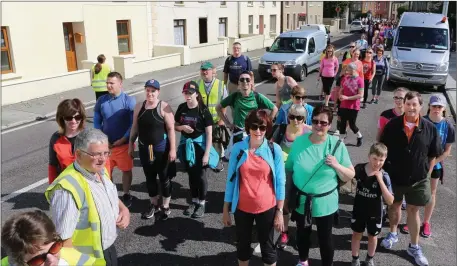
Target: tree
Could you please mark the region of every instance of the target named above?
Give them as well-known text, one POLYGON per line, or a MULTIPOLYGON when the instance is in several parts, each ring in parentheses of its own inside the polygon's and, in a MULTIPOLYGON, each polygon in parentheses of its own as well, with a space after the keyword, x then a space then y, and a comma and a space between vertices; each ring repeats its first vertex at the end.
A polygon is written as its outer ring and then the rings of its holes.
POLYGON ((323 17, 326 18, 333 18, 337 16, 336 7, 340 7, 340 15, 344 13, 349 4, 349 1, 324 1, 323 13, 323 17))
POLYGON ((403 6, 401 6, 397 8, 397 18, 400 19, 402 14, 407 11, 408 11, 408 8, 403 6))

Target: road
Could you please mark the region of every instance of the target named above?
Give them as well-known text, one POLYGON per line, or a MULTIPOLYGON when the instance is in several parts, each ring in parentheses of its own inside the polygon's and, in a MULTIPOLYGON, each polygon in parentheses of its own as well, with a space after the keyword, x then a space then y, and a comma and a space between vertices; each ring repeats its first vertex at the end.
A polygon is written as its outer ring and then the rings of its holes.
MULTIPOLYGON (((186 173, 180 172, 173 181, 172 210, 171 218, 164 222, 140 219, 141 213, 149 203, 143 173, 137 158, 133 174, 132 196, 136 197, 131 208, 131 223, 127 229, 120 232, 116 244, 120 265, 236 265, 236 250, 233 244, 234 228, 223 228, 221 223, 226 171, 218 174, 214 173, 209 180, 208 199, 205 217, 199 220, 188 218, 181 214, 186 207, 189 194, 188 182, 186 173)), ((56 129, 55 121, 45 121, 2 134, 2 215, 4 219, 17 212, 34 209, 49 210, 43 194, 47 184, 41 182, 47 175, 48 151, 49 138, 56 129), (13 197, 12 192, 19 193, 13 197)), ((456 199, 455 188, 456 165, 449 159, 445 164, 446 171, 445 184, 439 186, 436 210, 432 220, 433 236, 427 240, 421 239, 421 243, 431 265, 456 265, 455 255, 455 208, 448 208, 456 199)), ((347 143, 353 164, 365 162, 370 145, 374 142, 378 116, 384 110, 392 107, 392 86, 388 85, 382 93, 380 103, 376 105, 370 105, 359 113, 358 125, 364 137, 364 144, 360 147, 355 147, 356 137, 350 132, 347 143)), ((343 218, 341 225, 334 229, 335 250, 335 265, 350 265, 351 257, 350 248, 351 232, 348 218, 343 218)), ((400 236, 400 242, 393 251, 386 251, 379 248, 374 261, 380 265, 413 265, 405 251, 408 241, 407 236, 400 236)), ((160 97, 171 104, 174 111, 183 100, 181 95, 182 81, 163 87, 160 97)), ((318 100, 319 91, 316 87, 317 72, 312 72, 300 85, 307 89, 309 103, 313 105, 322 104, 318 100)), ((295 265, 298 253, 290 246, 284 251, 280 251, 278 265, 295 265)), ((257 85, 256 90, 274 99, 274 87, 272 82, 256 80, 257 85)), ((314 244, 310 253, 310 265, 319 265, 320 258, 315 231, 313 237, 314 244)), ((353 197, 344 196, 340 199, 344 217, 348 217, 353 197)), ((346 37, 334 42, 337 49, 345 46, 357 36, 346 37)), ((251 265, 262 265, 258 254, 254 254, 251 265)), ((120 173, 116 169, 114 178, 120 192, 120 173)), ((428 102, 431 90, 422 90, 424 102, 428 102)), ((361 257, 365 258, 367 243, 365 238, 361 246, 362 250, 361 257)), ((140 101, 145 98, 141 92, 134 96, 140 101)), ((169 75, 181 76, 181 73, 170 72, 169 75)), ((254 60, 253 67, 257 68, 258 60, 254 60)), ((218 71, 218 77, 222 78, 222 71, 218 71)), ((456 157, 455 148, 451 156, 456 157)), ((295 231, 292 223, 291 233, 295 231)), ((93 114, 90 108, 89 117, 93 114)), ((258 51, 259 56, 264 52, 258 51)), ((386 229, 380 236, 385 235, 386 229)), ((334 121, 333 128, 337 125, 334 121)))

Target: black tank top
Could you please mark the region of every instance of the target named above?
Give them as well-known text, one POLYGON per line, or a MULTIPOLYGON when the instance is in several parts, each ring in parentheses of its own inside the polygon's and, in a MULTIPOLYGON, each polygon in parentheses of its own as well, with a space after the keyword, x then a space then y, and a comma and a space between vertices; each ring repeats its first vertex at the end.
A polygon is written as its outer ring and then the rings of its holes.
POLYGON ((139 142, 144 145, 158 145, 162 143, 165 138, 166 133, 164 120, 160 113, 161 107, 161 101, 157 104, 156 108, 150 109, 145 109, 146 100, 144 101, 141 109, 138 115, 138 132, 139 142))

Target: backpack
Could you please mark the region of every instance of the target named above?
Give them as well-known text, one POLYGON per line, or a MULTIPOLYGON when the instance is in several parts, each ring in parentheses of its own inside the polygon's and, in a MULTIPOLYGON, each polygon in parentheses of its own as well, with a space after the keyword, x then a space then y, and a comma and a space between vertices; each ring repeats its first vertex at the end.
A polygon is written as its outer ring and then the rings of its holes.
MULTIPOLYGON (((268 145, 272 154, 273 158, 274 160, 275 158, 274 146, 273 142, 271 142, 267 140, 268 141, 268 145)), ((242 156, 244 152, 241 149, 238 155, 236 160, 236 164, 234 165, 237 165, 242 156)), ((236 170, 232 175, 230 179, 230 182, 233 182, 234 178, 235 180, 236 174, 236 170)))

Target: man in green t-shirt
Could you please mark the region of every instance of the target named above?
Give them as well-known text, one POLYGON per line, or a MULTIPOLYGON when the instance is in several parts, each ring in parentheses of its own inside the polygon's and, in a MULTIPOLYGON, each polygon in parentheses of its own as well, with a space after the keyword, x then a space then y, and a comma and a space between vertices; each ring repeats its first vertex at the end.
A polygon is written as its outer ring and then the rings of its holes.
POLYGON ((270 118, 273 119, 278 111, 277 107, 268 98, 261 94, 253 91, 253 81, 251 81, 251 77, 248 71, 243 71, 238 80, 239 91, 231 94, 220 102, 216 108, 217 112, 228 128, 229 128, 235 133, 244 129, 245 119, 250 111, 258 109, 266 109, 271 110, 270 118), (229 106, 231 106, 233 110, 233 123, 229 121, 225 113, 225 109, 229 106))

